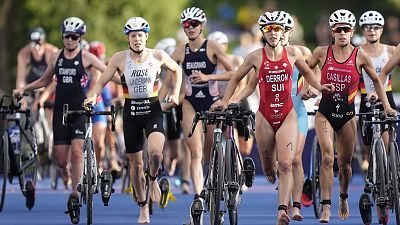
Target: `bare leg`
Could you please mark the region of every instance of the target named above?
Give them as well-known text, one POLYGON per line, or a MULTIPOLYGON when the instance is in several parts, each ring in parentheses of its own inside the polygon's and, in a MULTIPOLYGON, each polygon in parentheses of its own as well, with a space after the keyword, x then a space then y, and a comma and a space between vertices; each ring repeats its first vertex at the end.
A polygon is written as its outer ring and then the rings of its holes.
MULTIPOLYGON (((315 118, 315 127, 319 142, 322 155, 322 161, 320 169, 320 179, 321 197, 323 201, 325 200, 330 201, 332 192, 333 184, 333 165, 334 159, 333 140, 333 136, 334 132, 332 127, 328 121, 323 115, 318 112, 315 118)), ((323 209, 321 217, 319 222, 325 223, 329 222, 330 217, 331 213, 329 204, 323 204, 323 209)))
POLYGON ((298 139, 298 143, 297 148, 292 166, 293 168, 293 191, 292 195, 293 201, 292 218, 295 220, 302 221, 303 217, 300 212, 301 204, 298 205, 296 204, 301 202, 301 199, 302 191, 304 180, 304 173, 302 161, 302 155, 305 142, 305 135, 301 133, 299 133, 298 139))
POLYGON ((188 134, 191 128, 191 123, 195 114, 194 110, 190 103, 185 100, 184 99, 182 107, 183 113, 182 126, 184 133, 186 143, 190 151, 191 161, 190 170, 194 192, 194 194, 200 194, 203 187, 203 170, 202 166, 203 148, 203 140, 202 127, 201 123, 198 123, 192 137, 188 139, 188 134))
POLYGON ((339 172, 338 176, 339 180, 341 197, 340 198, 339 206, 339 210, 338 214, 340 219, 345 220, 349 217, 349 208, 347 200, 348 189, 349 185, 352 175, 352 171, 351 164, 354 148, 355 143, 356 125, 355 118, 348 122, 338 131, 337 140, 337 148, 339 172))
POLYGON ((262 166, 263 172, 267 179, 271 184, 275 183, 277 171, 276 159, 275 138, 274 139, 275 133, 268 123, 262 115, 261 113, 257 112, 256 117, 256 131, 256 138, 258 147, 258 151, 262 166), (264 137, 272 137, 271 139, 267 139, 264 137), (269 129, 265 128, 268 126, 269 129))
MULTIPOLYGON (((127 153, 128 158, 130 163, 130 178, 137 197, 138 201, 143 203, 146 201, 145 186, 145 179, 144 175, 143 164, 142 151, 135 153, 127 153)), ((147 204, 142 207, 140 207, 140 213, 138 221, 138 223, 149 223, 150 221, 149 212, 147 204)))
MULTIPOLYGON (((154 132, 149 135, 147 143, 148 145, 149 162, 150 168, 150 173, 151 177, 155 178, 156 177, 163 158, 162 152, 165 139, 164 134, 163 134, 159 132, 154 132)), ((161 197, 161 191, 158 184, 157 180, 150 180, 150 195, 151 199, 155 202, 159 202, 161 197)))

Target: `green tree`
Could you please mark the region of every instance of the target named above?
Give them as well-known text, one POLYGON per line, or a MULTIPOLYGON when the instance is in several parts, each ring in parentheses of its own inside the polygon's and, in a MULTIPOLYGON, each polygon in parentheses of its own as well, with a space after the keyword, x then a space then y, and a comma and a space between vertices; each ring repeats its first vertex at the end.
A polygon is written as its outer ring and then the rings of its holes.
POLYGON ((177 32, 179 25, 180 12, 186 7, 188 0, 122 0, 117 1, 95 0, 2 0, 0 6, 0 88, 9 91, 14 88, 15 80, 16 56, 18 51, 27 41, 27 31, 32 27, 40 25, 45 29, 48 35, 47 41, 61 48, 62 44, 60 29, 63 20, 68 17, 75 16, 82 18, 87 25, 87 32, 84 38, 89 41, 98 40, 104 42, 107 47, 107 55, 109 56, 114 52, 127 48, 127 42, 123 32, 123 25, 130 18, 136 16, 143 16, 150 24, 151 28, 148 43, 148 47, 153 47, 156 42, 162 38, 169 36, 176 37, 177 32))

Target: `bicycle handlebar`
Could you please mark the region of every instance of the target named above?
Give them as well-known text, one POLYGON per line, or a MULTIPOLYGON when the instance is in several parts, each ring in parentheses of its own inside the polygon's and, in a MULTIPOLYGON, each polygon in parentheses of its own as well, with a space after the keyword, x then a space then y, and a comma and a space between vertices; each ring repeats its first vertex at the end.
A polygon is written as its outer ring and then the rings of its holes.
POLYGON ((388 124, 392 125, 396 123, 400 122, 400 119, 395 119, 395 117, 388 117, 384 120, 374 121, 365 121, 365 123, 370 124, 388 124))
POLYGON ((93 105, 89 105, 87 109, 86 108, 79 110, 69 110, 68 108, 68 104, 64 104, 63 107, 63 117, 62 122, 63 120, 63 126, 66 127, 67 125, 67 119, 68 115, 84 115, 87 117, 92 117, 96 115, 111 115, 112 119, 112 125, 111 130, 114 131, 115 131, 115 106, 111 104, 110 111, 95 111, 93 105))
POLYGON ((0 114, 6 115, 7 114, 11 115, 17 113, 25 114, 26 120, 26 122, 24 128, 26 130, 28 129, 30 122, 29 118, 30 116, 31 110, 29 109, 22 110, 21 107, 21 101, 24 96, 31 96, 31 94, 27 92, 25 92, 21 95, 14 96, 12 95, 3 95, 0 101, 0 114), (3 105, 5 99, 11 99, 10 103, 6 105, 3 105))
POLYGON ((240 107, 236 104, 229 104, 227 111, 222 111, 222 108, 215 108, 219 111, 206 111, 196 112, 195 116, 192 123, 191 129, 188 136, 189 138, 192 136, 197 124, 200 119, 203 123, 203 132, 206 133, 207 131, 206 125, 212 125, 216 124, 218 125, 221 123, 225 124, 228 126, 232 126, 234 122, 240 122, 243 124, 245 131, 245 140, 247 140, 249 133, 248 126, 250 123, 252 131, 255 131, 255 116, 254 112, 250 111, 240 111, 240 107))

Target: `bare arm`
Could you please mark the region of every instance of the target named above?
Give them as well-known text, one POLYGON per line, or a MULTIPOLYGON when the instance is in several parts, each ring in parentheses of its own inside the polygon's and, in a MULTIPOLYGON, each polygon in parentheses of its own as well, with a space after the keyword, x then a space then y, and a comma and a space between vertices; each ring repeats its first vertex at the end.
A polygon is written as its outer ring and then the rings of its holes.
MULTIPOLYGON (((97 96, 100 94, 104 86, 111 80, 114 75, 118 70, 118 66, 119 60, 121 60, 120 54, 116 52, 111 58, 108 65, 105 69, 99 80, 95 84, 88 93, 87 96, 92 101, 93 105, 96 101, 97 96)), ((101 70, 101 67, 97 69, 101 70)))
POLYGON ((257 77, 255 73, 251 73, 247 75, 249 80, 248 81, 246 86, 239 92, 233 96, 232 97, 229 102, 233 102, 237 103, 241 101, 251 95, 257 87, 258 81, 257 77))
POLYGON ((217 62, 222 64, 225 68, 226 72, 218 74, 204 74, 199 71, 193 71, 193 73, 189 76, 193 83, 199 83, 206 82, 210 80, 212 81, 217 80, 226 81, 230 80, 233 75, 233 66, 230 59, 229 58, 220 45, 213 41, 209 40, 208 47, 213 50, 211 50, 213 54, 213 58, 216 58, 217 62))
MULTIPOLYGON (((300 49, 296 48, 295 49, 294 54, 295 60, 296 58, 295 64, 299 71, 301 73, 311 86, 315 87, 317 90, 322 91, 326 91, 326 90, 318 81, 314 73, 306 63, 300 49)), ((314 61, 315 65, 314 64, 313 70, 316 66, 316 61, 314 61)), ((310 64, 312 59, 313 61, 313 57, 310 58, 310 64)))
POLYGON ((168 99, 174 101, 175 104, 179 104, 179 96, 182 84, 182 69, 166 52, 162 51, 162 59, 163 65, 161 65, 172 72, 172 74, 171 79, 173 83, 174 88, 170 96, 174 99, 168 99))
POLYGON ((51 94, 55 92, 56 86, 56 82, 54 81, 52 81, 44 90, 41 94, 39 100, 39 104, 42 108, 45 102, 51 94))
POLYGON ((18 52, 17 59, 17 71, 16 84, 16 88, 20 88, 24 86, 25 84, 25 80, 27 72, 27 67, 29 63, 29 48, 26 46, 25 46, 18 52))
POLYGON ((230 80, 226 88, 224 97, 223 97, 222 101, 228 102, 230 98, 231 98, 239 83, 249 72, 251 70, 256 68, 254 64, 254 60, 255 62, 257 56, 256 52, 251 52, 246 58, 243 63, 234 74, 230 80))
POLYGON ((400 44, 399 44, 394 51, 394 52, 387 63, 383 68, 379 75, 379 78, 383 85, 385 83, 388 75, 394 68, 400 64, 400 44))
POLYGON ((41 77, 37 80, 27 85, 17 89, 16 92, 20 93, 20 94, 24 92, 24 91, 33 90, 46 86, 51 82, 52 78, 55 73, 55 68, 56 62, 61 51, 58 51, 58 52, 52 55, 50 62, 47 66, 45 71, 42 77, 41 77))

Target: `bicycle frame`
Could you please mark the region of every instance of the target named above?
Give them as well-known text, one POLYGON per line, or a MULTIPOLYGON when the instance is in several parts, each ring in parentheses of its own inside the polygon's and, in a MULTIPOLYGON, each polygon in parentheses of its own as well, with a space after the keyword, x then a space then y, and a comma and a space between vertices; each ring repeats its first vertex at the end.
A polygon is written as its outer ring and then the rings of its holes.
POLYGON ((95 151, 92 138, 92 127, 93 129, 92 117, 95 115, 112 115, 112 130, 115 130, 115 110, 113 106, 111 106, 111 111, 101 111, 95 112, 92 106, 85 110, 68 110, 68 106, 66 103, 63 107, 63 125, 66 126, 67 120, 68 115, 86 115, 86 121, 85 126, 86 130, 83 148, 83 168, 81 176, 80 181, 77 186, 77 190, 81 193, 80 200, 80 207, 82 207, 82 203, 87 205, 87 223, 88 225, 92 224, 92 219, 93 199, 92 195, 98 193, 99 185, 99 173, 97 165, 95 151))
MULTIPOLYGON (((366 181, 367 185, 372 188, 372 194, 374 201, 379 206, 384 207, 388 203, 388 199, 386 195, 386 188, 385 184, 388 179, 388 173, 386 173, 387 169, 387 160, 384 143, 381 135, 382 131, 380 124, 372 123, 373 137, 370 152, 370 158, 372 162, 372 166, 368 170, 366 181), (378 180, 378 173, 380 179, 385 179, 383 182, 378 180)), ((379 121, 379 109, 373 109, 373 113, 372 122, 379 121)))
MULTIPOLYGON (((198 121, 202 119, 203 125, 203 132, 207 132, 206 124, 216 125, 213 132, 213 142, 210 159, 209 168, 204 184, 204 188, 200 196, 206 201, 206 211, 210 211, 210 224, 217 225, 223 223, 224 214, 226 210, 221 210, 220 204, 223 199, 228 210, 230 222, 232 224, 237 224, 237 207, 238 203, 237 194, 239 194, 240 187, 243 183, 243 179, 240 179, 242 174, 238 174, 237 161, 239 153, 234 140, 233 129, 233 121, 247 123, 250 116, 250 122, 254 131, 254 113, 250 112, 239 112, 238 106, 232 106, 231 111, 223 112, 221 111, 196 113, 189 136, 191 137, 198 121), (228 134, 225 149, 222 144, 222 129, 223 125, 227 126, 228 134), (234 192, 236 196, 232 196, 234 192)), ((245 134, 249 134, 248 128, 246 123, 246 128, 245 134)), ((243 172, 243 166, 241 162, 240 163, 243 172)))
MULTIPOLYGON (((7 179, 11 184, 14 176, 18 177, 20 189, 22 194, 27 198, 27 182, 34 186, 36 182, 37 165, 36 164, 37 149, 35 133, 32 126, 29 123, 30 110, 21 110, 19 102, 23 96, 17 98, 17 103, 14 103, 13 97, 9 95, 4 95, 0 102, 0 120, 1 124, 0 133, 0 149, 1 161, 2 180, 0 198, 0 212, 3 210, 7 179), (10 126, 10 122, 14 122, 18 126, 19 132, 20 153, 15 153, 9 144, 11 139, 10 135, 6 129, 10 126), (26 121, 24 129, 20 125, 20 113, 26 115, 26 121), (3 105, 5 99, 12 99, 11 103, 3 105), (27 133, 28 127, 33 137, 29 138, 27 133), (18 174, 11 174, 10 171, 17 171, 18 174), (30 179, 26 179, 25 175, 30 177, 30 179), (28 147, 28 150, 27 150, 23 147, 28 147), (13 165, 18 167, 14 169, 13 165), (18 165, 12 164, 17 162, 18 165), (13 163, 10 160, 14 159, 13 163), (20 138, 24 136, 24 139, 20 138)), ((33 197, 33 203, 27 206, 29 210, 34 206, 34 194, 33 197)))

